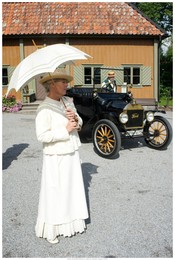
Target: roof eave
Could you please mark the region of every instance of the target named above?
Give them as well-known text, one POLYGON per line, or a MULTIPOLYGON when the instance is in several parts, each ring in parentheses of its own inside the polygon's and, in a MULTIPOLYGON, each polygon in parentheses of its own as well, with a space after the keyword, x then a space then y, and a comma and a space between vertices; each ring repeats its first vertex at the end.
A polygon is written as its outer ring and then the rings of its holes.
POLYGON ((86 37, 93 37, 98 38, 102 37, 107 38, 129 38, 133 37, 138 38, 159 38, 164 39, 168 37, 168 34, 156 34, 158 35, 150 34, 124 34, 126 35, 118 34, 82 34, 73 34, 69 33, 71 34, 13 34, 3 35, 3 38, 28 38, 32 37, 36 38, 53 37, 57 36, 58 37, 76 37, 74 38, 81 37, 79 38, 86 37))

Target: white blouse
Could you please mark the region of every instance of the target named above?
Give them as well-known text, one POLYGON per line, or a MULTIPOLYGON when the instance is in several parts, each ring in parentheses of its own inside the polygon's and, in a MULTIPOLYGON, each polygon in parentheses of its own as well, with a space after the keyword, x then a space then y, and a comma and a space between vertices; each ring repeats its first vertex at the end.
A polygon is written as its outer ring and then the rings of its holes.
POLYGON ((66 128, 68 121, 66 114, 66 110, 64 105, 65 103, 66 107, 71 109, 75 112, 78 117, 78 123, 81 128, 82 124, 82 120, 77 113, 72 99, 68 97, 62 97, 62 100, 58 101, 52 99, 47 96, 44 101, 40 104, 37 110, 37 114, 35 122, 36 128, 36 133, 38 141, 43 142, 43 153, 48 155, 59 154, 58 155, 71 153, 78 149, 81 144, 77 130, 73 130, 73 131, 69 133, 66 128))

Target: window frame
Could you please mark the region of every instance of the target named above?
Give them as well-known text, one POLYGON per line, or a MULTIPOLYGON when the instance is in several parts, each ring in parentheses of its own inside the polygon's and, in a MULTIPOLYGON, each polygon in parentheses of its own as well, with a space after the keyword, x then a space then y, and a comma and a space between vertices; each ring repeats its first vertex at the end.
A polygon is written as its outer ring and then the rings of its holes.
POLYGON ((2 68, 2 87, 4 87, 8 86, 9 82, 9 68, 8 70, 9 66, 7 65, 3 65, 2 68), (7 75, 4 76, 3 70, 6 69, 7 71, 7 75), (7 84, 4 84, 4 78, 8 79, 7 80, 7 84))
POLYGON ((102 76, 100 68, 102 67, 102 64, 84 64, 83 67, 83 84, 86 86, 88 86, 101 85, 101 74, 102 76), (99 70, 98 77, 99 83, 94 82, 94 78, 95 70, 96 69, 98 68, 99 70), (91 72, 89 75, 88 75, 85 74, 85 70, 86 68, 90 68, 91 72), (86 83, 86 78, 85 80, 86 75, 87 77, 89 76, 91 78, 91 82, 90 83, 86 83))
POLYGON ((126 80, 125 69, 129 69, 130 71, 130 82, 126 84, 132 85, 132 87, 138 88, 142 87, 142 83, 141 85, 142 79, 142 69, 143 65, 141 64, 124 64, 122 65, 123 67, 123 71, 124 69, 123 76, 123 81, 126 82, 127 82, 126 80), (139 83, 133 83, 134 81, 134 77, 139 77, 139 83), (134 69, 139 69, 139 74, 134 76, 134 69))

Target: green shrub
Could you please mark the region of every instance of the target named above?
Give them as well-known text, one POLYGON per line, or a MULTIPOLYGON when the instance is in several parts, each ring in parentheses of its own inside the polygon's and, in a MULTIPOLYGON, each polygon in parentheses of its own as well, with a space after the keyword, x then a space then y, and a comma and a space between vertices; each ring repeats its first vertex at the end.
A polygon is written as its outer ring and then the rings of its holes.
POLYGON ((12 112, 17 112, 22 109, 22 104, 18 102, 16 102, 16 97, 14 96, 9 96, 5 97, 5 95, 2 99, 2 111, 5 112, 3 111, 12 112))

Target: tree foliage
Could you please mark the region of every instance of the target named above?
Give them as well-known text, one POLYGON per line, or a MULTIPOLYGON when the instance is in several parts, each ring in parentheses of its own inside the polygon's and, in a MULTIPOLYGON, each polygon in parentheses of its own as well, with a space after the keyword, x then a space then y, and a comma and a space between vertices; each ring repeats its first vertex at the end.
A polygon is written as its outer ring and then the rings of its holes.
POLYGON ((152 20, 154 22, 157 24, 169 34, 172 34, 173 24, 173 3, 171 2, 136 2, 138 3, 133 3, 136 7, 152 20))
MULTIPOLYGON (((142 2, 136 3, 135 1, 134 5, 145 15, 159 26, 166 31, 166 33, 170 36, 171 42, 168 47, 166 53, 161 50, 160 57, 160 92, 161 96, 171 96, 172 98, 173 86, 173 82, 172 78, 173 72, 172 73, 173 63, 173 50, 172 45, 173 47, 172 41, 173 19, 173 3, 171 2, 142 2)), ((162 46, 163 48, 163 44, 162 42, 162 46)))
POLYGON ((172 43, 171 43, 166 53, 161 52, 160 59, 160 84, 161 82, 160 90, 160 94, 163 96, 170 97, 168 96, 172 97, 173 93, 173 60, 172 47, 172 43))

